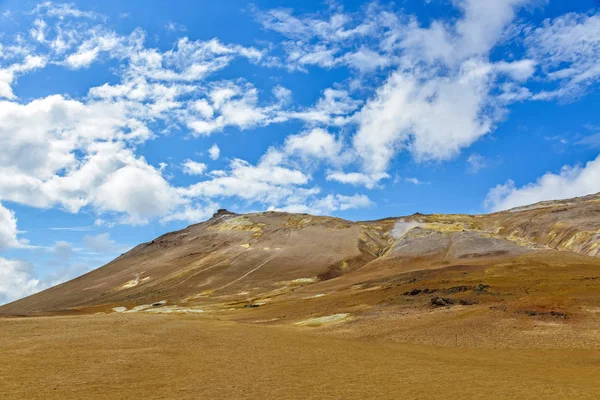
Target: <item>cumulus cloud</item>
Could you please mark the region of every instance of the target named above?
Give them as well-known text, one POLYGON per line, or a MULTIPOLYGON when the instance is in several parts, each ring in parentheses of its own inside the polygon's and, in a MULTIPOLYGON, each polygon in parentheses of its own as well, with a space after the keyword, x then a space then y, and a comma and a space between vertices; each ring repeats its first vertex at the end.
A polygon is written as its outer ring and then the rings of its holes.
POLYGON ((274 211, 282 211, 296 213, 307 213, 317 215, 330 214, 339 211, 344 211, 352 209, 369 207, 375 204, 365 195, 357 194, 350 196, 330 194, 321 198, 315 198, 309 201, 302 199, 302 202, 298 203, 291 202, 291 203, 281 207, 269 207, 269 210, 274 211))
POLYGON ((180 193, 186 196, 195 197, 215 198, 220 196, 229 197, 235 196, 252 202, 277 203, 283 198, 294 195, 294 186, 303 185, 309 181, 309 177, 300 171, 282 167, 265 158, 256 165, 252 165, 246 161, 239 159, 234 159, 225 173, 208 180, 202 181, 180 190, 180 193))
POLYGON ((217 203, 211 202, 210 201, 205 205, 199 205, 195 204, 187 205, 183 208, 169 214, 162 218, 161 217, 161 222, 165 223, 175 221, 186 221, 192 223, 197 223, 206 220, 212 216, 220 207, 217 203))
POLYGON ((220 149, 218 145, 216 144, 214 144, 209 148, 208 153, 209 151, 209 156, 212 160, 216 160, 219 158, 220 154, 220 149))
POLYGON ((276 116, 276 112, 281 107, 278 103, 266 106, 260 106, 258 100, 258 90, 249 83, 242 85, 232 82, 221 82, 214 85, 208 94, 207 98, 196 101, 193 106, 197 112, 188 117, 187 126, 197 135, 209 135, 214 132, 220 131, 229 126, 234 126, 243 130, 271 123, 276 116))
POLYGON ((183 172, 188 175, 203 175, 207 168, 206 164, 187 159, 182 165, 183 169, 183 172))
POLYGON ((16 260, 11 260, 0 257, 0 304, 6 303, 34 293, 45 288, 41 281, 34 278, 33 269, 32 265, 24 261, 16 260))
POLYGON ((0 203, 0 250, 12 247, 20 247, 20 242, 17 238, 18 231, 17 228, 17 220, 13 212, 5 207, 0 203))
POLYGON ((320 128, 316 128, 309 131, 296 135, 291 135, 287 137, 284 146, 284 151, 289 154, 296 154, 303 158, 323 159, 327 159, 334 162, 339 158, 342 147, 342 143, 335 138, 335 136, 320 128))
POLYGON ((470 59, 464 61, 456 73, 449 76, 431 76, 429 71, 402 70, 393 73, 361 111, 359 128, 353 139, 354 146, 363 163, 363 168, 367 173, 374 174, 386 172, 390 163, 399 151, 410 151, 417 161, 441 161, 450 159, 483 136, 491 132, 501 113, 493 109, 501 106, 491 94, 498 68, 490 63, 470 59))
POLYGON ((59 258, 66 255, 59 253, 69 248, 63 243, 57 243, 54 249, 58 251, 54 260, 48 265, 57 265, 57 267, 41 278, 37 277, 32 264, 26 261, 0 257, 0 305, 31 295, 79 276, 92 270, 93 266, 84 261, 77 261, 71 262, 69 258, 59 258))
POLYGON ((519 187, 511 180, 490 190, 485 201, 485 206, 492 211, 499 211, 549 200, 571 198, 600 192, 600 155, 583 166, 564 166, 559 173, 546 173, 535 182, 519 187))
POLYGON ((336 181, 340 183, 349 184, 356 186, 364 186, 370 189, 376 187, 381 180, 384 179, 389 178, 388 174, 384 172, 380 172, 371 174, 367 174, 358 172, 351 172, 347 173, 340 171, 335 171, 333 172, 329 172, 326 177, 328 181, 336 181))
POLYGON ((69 55, 64 62, 67 66, 73 69, 78 69, 90 66, 102 52, 109 52, 119 46, 120 38, 113 33, 108 33, 104 35, 95 36, 82 43, 75 53, 69 55))
POLYGON ((184 202, 177 194, 175 188, 171 187, 158 171, 141 161, 137 160, 132 164, 123 167, 111 173, 94 194, 93 201, 98 208, 103 211, 112 211, 127 214, 127 222, 134 224, 145 224, 149 219, 163 216, 184 202))
POLYGON ((298 111, 290 111, 283 114, 280 118, 289 119, 298 119, 312 125, 325 125, 342 126, 352 122, 352 113, 361 105, 362 101, 352 98, 347 90, 328 88, 323 91, 322 97, 316 102, 314 106, 298 111))
POLYGON ((12 85, 18 76, 39 68, 43 68, 47 64, 47 60, 43 57, 31 55, 26 55, 22 62, 13 64, 0 69, 0 98, 14 99, 16 97, 13 92, 12 85))

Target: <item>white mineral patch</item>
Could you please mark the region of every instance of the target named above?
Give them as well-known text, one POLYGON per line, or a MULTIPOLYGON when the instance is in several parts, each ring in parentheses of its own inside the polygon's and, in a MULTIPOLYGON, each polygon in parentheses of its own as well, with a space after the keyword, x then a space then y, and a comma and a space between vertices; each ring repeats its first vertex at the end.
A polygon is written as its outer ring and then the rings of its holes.
POLYGON ((318 294, 311 296, 305 297, 302 299, 310 299, 319 298, 325 296, 325 294, 321 293, 322 294, 318 294))
POLYGON ((180 313, 187 314, 204 313, 205 311, 201 309, 193 308, 188 308, 172 306, 167 306, 169 307, 165 307, 153 308, 145 309, 144 312, 155 313, 180 313))
POLYGON ((151 304, 147 304, 145 305, 139 305, 132 308, 131 310, 125 311, 123 312, 129 313, 133 313, 145 310, 146 309, 152 307, 152 305, 151 304))
POLYGON ((127 308, 125 307, 116 307, 112 309, 114 311, 120 313, 127 311, 127 308))
POLYGON ((268 319, 258 320, 252 321, 255 323, 264 323, 275 322, 279 320, 279 318, 271 318, 273 319, 268 319))
POLYGON ((313 318, 308 319, 303 321, 297 322, 296 325, 303 326, 312 326, 314 327, 323 325, 330 324, 338 323, 346 321, 351 320, 350 314, 344 313, 341 313, 332 315, 313 318))

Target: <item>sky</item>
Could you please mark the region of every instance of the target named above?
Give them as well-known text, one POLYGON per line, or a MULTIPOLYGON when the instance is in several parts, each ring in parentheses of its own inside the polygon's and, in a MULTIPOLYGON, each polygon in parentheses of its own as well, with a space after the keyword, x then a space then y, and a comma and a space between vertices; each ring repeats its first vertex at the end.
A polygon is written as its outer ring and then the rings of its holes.
POLYGON ((600 2, 596 0, 469 0, 325 1, 257 0, 253 3, 232 0, 171 2, 154 0, 53 2, 0 0, 0 304, 34 293, 97 268, 136 245, 209 218, 219 207, 240 213, 269 210, 312 213, 361 220, 422 213, 486 213, 551 199, 576 197, 600 191, 600 2))

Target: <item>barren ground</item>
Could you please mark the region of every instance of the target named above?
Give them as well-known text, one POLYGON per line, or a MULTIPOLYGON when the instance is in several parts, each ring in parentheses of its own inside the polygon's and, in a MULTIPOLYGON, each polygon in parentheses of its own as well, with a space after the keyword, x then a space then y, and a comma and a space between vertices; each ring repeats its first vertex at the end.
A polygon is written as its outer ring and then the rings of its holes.
POLYGON ((272 212, 238 215, 221 210, 209 220, 140 245, 105 266, 59 286, 0 307, 0 399, 278 399, 519 398, 600 399, 600 194, 582 198, 545 203, 489 215, 419 215, 374 221, 354 222, 336 218, 272 212))
POLYGON ((0 319, 0 399, 200 399, 360 399, 373 398, 382 399, 479 398, 598 399, 600 395, 600 350, 521 350, 480 348, 476 349, 428 346, 341 339, 309 334, 301 328, 263 327, 215 320, 201 316, 114 314, 70 317, 0 319))

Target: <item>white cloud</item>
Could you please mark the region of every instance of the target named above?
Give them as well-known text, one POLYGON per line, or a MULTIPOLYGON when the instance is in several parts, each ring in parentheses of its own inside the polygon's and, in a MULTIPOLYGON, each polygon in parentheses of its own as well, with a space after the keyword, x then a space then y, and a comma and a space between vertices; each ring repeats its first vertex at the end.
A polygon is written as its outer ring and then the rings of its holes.
POLYGON ((194 107, 198 114, 188 116, 187 125, 196 135, 209 135, 214 132, 223 130, 226 126, 235 126, 243 130, 269 124, 275 117, 274 112, 280 108, 278 104, 263 107, 258 105, 258 90, 250 84, 241 85, 233 82, 221 82, 212 86, 207 98, 194 102, 194 107))
POLYGON ((308 213, 318 215, 330 214, 337 211, 346 211, 352 209, 369 207, 375 204, 365 195, 356 194, 351 196, 339 195, 340 194, 334 195, 330 194, 322 198, 317 198, 308 202, 304 201, 300 203, 293 203, 293 202, 282 207, 269 207, 269 210, 274 211, 282 211, 294 213, 308 213))
POLYGON ((415 177, 407 177, 403 179, 405 182, 410 183, 416 185, 427 185, 431 183, 429 182, 424 182, 415 177))
POLYGON ((361 185, 367 187, 365 188, 371 189, 377 186, 379 182, 383 179, 389 178, 388 174, 383 172, 372 174, 368 174, 356 172, 345 173, 340 171, 334 171, 327 174, 327 180, 341 182, 339 183, 349 184, 357 186, 361 185))
MULTIPOLYGON (((20 75, 51 64, 80 69, 109 58, 118 62, 117 82, 90 88, 87 97, 75 99, 57 95, 24 103, 8 101, 0 102, 0 146, 7 150, 0 155, 0 193, 1 199, 37 207, 61 207, 73 213, 87 207, 103 217, 115 218, 122 223, 144 223, 154 218, 164 221, 203 216, 221 197, 234 197, 275 207, 305 205, 324 210, 326 202, 341 201, 337 194, 318 199, 319 187, 307 187, 318 168, 325 166, 327 180, 373 188, 389 176, 392 160, 402 151, 410 152, 417 162, 449 160, 494 129, 512 102, 552 96, 551 92, 534 94, 524 85, 543 70, 549 79, 575 81, 574 76, 594 76, 597 15, 572 15, 546 22, 542 28, 528 32, 526 42, 530 49, 527 59, 490 61, 490 52, 507 38, 507 28, 521 7, 537 2, 533 0, 500 0, 491 5, 477 0, 459 0, 452 2, 458 13, 456 18, 423 24, 417 19, 373 3, 351 14, 334 5, 322 14, 295 15, 291 10, 280 9, 254 13, 263 26, 284 36, 283 43, 257 48, 224 43, 217 38, 204 41, 181 37, 166 51, 148 46, 141 28, 126 35, 116 34, 99 15, 75 9, 72 5, 41 4, 34 10, 32 23, 21 40, 1 48, 4 64, 0 68, 0 95, 14 101, 13 85, 20 75), (279 147, 270 147, 256 166, 236 158, 226 170, 211 171, 190 187, 177 187, 163 174, 164 164, 155 169, 140 154, 142 143, 168 131, 188 127, 194 135, 209 135, 230 127, 246 130, 292 120, 305 126, 287 137, 279 147), (349 80, 331 85, 312 106, 293 106, 291 90, 279 85, 264 93, 245 79, 219 80, 213 76, 239 58, 260 65, 301 69, 306 66, 349 67, 349 80), (371 71, 381 71, 386 81, 362 79, 371 71), (554 34, 559 38, 557 49, 548 48, 554 34), (360 100, 374 90, 367 101, 360 100), (572 75, 574 65, 581 70, 572 75)), ((195 175, 206 174, 206 165, 186 159, 182 171, 195 175)), ((207 151, 211 160, 219 159, 221 149, 215 144, 207 151)))
POLYGON ((549 19, 544 22, 543 26, 529 30, 526 34, 525 42, 527 46, 529 55, 540 62, 546 74, 548 80, 558 82, 558 88, 546 90, 538 94, 534 98, 542 100, 547 100, 565 96, 569 97, 581 95, 589 85, 600 80, 600 13, 590 15, 586 14, 569 13, 551 20, 549 19))
POLYGON ((184 202, 177 193, 175 188, 171 187, 159 172, 141 160, 133 160, 132 165, 128 165, 118 169, 106 177, 105 181, 100 185, 93 195, 93 203, 102 211, 113 211, 128 215, 126 221, 132 224, 145 224, 150 219, 166 215, 184 202))
POLYGON ((444 161, 452 158, 483 136, 492 132, 496 123, 503 117, 505 104, 522 99, 526 92, 518 94, 514 88, 501 99, 496 97, 495 90, 500 76, 505 84, 516 82, 522 84, 535 73, 536 63, 531 60, 488 62, 490 51, 501 41, 504 30, 514 17, 517 8, 531 2, 524 0, 504 0, 496 2, 492 5, 474 0, 462 0, 454 3, 463 15, 452 24, 435 21, 427 28, 420 27, 416 19, 411 19, 406 29, 387 38, 384 46, 401 51, 398 67, 365 105, 357 116, 359 127, 353 139, 353 145, 362 164, 362 173, 366 175, 378 175, 388 171, 392 159, 401 151, 409 151, 417 161, 444 161))
POLYGON ((86 248, 96 253, 113 253, 121 251, 124 249, 123 246, 119 246, 116 242, 110 238, 110 233, 106 232, 107 233, 103 233, 95 235, 84 235, 83 242, 86 248))
POLYGON ((290 196, 293 192, 292 186, 306 184, 310 178, 300 171, 282 167, 276 164, 272 164, 267 160, 263 160, 254 166, 243 160, 235 159, 231 162, 227 175, 215 177, 213 179, 199 182, 181 191, 184 195, 194 197, 213 197, 224 196, 229 197, 234 196, 253 201, 267 202, 276 202, 282 197, 290 196))
POLYGON ((100 15, 93 12, 87 11, 83 11, 76 8, 71 4, 67 3, 59 4, 50 1, 46 1, 38 4, 32 11, 32 13, 50 17, 56 17, 60 19, 63 19, 71 17, 74 18, 86 18, 93 19, 100 18, 100 15))
POLYGON ((306 71, 306 66, 318 66, 324 68, 334 68, 342 66, 347 66, 363 72, 369 72, 390 65, 393 57, 376 49, 364 47, 364 43, 368 40, 384 38, 392 34, 398 26, 397 17, 376 4, 371 3, 354 14, 344 13, 334 7, 322 15, 313 14, 305 16, 294 16, 292 10, 286 9, 277 9, 256 13, 258 20, 266 29, 277 32, 289 40, 282 42, 281 47, 285 55, 282 59, 275 57, 275 64, 288 69, 306 71))
POLYGON ((354 52, 347 53, 339 59, 344 63, 364 73, 391 66, 394 60, 389 57, 367 48, 361 48, 354 52))
POLYGON ((222 44, 218 39, 212 39, 208 41, 192 41, 187 38, 180 38, 174 49, 161 53, 154 49, 141 49, 131 56, 130 74, 138 76, 143 76, 153 80, 170 81, 198 81, 215 72, 224 68, 236 57, 242 57, 254 62, 259 62, 264 54, 256 48, 222 44))
POLYGON ((183 172, 188 175, 203 175, 207 168, 206 164, 197 162, 187 159, 187 161, 186 159, 182 165, 183 171, 183 172))
POLYGON ((479 154, 475 153, 473 153, 468 157, 467 161, 468 165, 468 172, 471 174, 477 174, 479 171, 487 166, 485 158, 479 154))
POLYGON ((335 162, 340 156, 340 152, 342 148, 342 143, 336 140, 335 136, 320 128, 316 128, 309 131, 296 135, 291 135, 286 138, 284 146, 284 151, 289 154, 296 154, 303 158, 322 159, 327 159, 335 162))
POLYGON ((279 103, 286 104, 290 103, 292 99, 292 91, 280 85, 278 85, 273 88, 272 92, 275 97, 278 101, 279 103))
POLYGON ((11 86, 14 82, 17 76, 36 69, 42 68, 46 65, 47 61, 45 58, 38 56, 27 55, 21 63, 16 63, 4 68, 0 68, 0 98, 14 99, 16 97, 14 94, 11 86))
POLYGON ((7 150, 0 155, 0 170, 4 172, 0 178, 0 188, 5 199, 42 207, 60 203, 75 211, 85 203, 77 205, 82 200, 74 197, 83 188, 91 189, 102 177, 100 173, 121 168, 126 164, 137 164, 142 169, 145 162, 135 157, 122 143, 100 143, 105 140, 137 141, 149 134, 137 121, 127 118, 125 111, 118 104, 92 103, 87 104, 57 96, 52 96, 25 104, 3 102, 0 107, 0 144, 7 150), (75 150, 83 151, 86 155, 80 158, 75 156, 75 150), (76 184, 78 190, 69 192, 69 184, 76 184))
POLYGON ((484 112, 489 104, 490 77, 486 72, 482 73, 480 67, 486 66, 474 62, 465 64, 457 77, 421 79, 412 73, 402 72, 394 73, 361 112, 359 129, 354 139, 354 145, 363 162, 363 168, 369 173, 381 173, 386 171, 392 158, 401 150, 409 150, 418 161, 429 160, 447 160, 482 136, 490 132, 492 127, 492 116, 484 112))
POLYGON ((14 212, 6 208, 0 202, 0 250, 7 248, 14 247, 20 247, 20 242, 17 238, 18 231, 17 228, 17 220, 14 214, 14 212))
POLYGON ((292 111, 284 113, 285 119, 290 118, 301 120, 311 125, 319 124, 328 125, 341 126, 351 122, 351 115, 362 103, 362 101, 351 98, 349 94, 346 90, 328 88, 323 91, 322 96, 315 105, 300 111, 292 111))
POLYGON ((93 268, 88 264, 81 261, 69 262, 68 245, 63 242, 58 242, 54 249, 59 251, 55 255, 54 263, 58 263, 60 266, 42 278, 37 278, 32 264, 22 260, 16 260, 0 257, 0 305, 36 293, 74 278, 90 271, 93 268))
POLYGON ((72 231, 76 232, 89 231, 93 229, 93 226, 74 226, 70 227, 51 227, 47 228, 48 230, 59 231, 72 231))
POLYGON ((208 219, 220 208, 218 204, 210 202, 205 206, 192 205, 190 206, 185 206, 182 210, 171 213, 165 217, 161 218, 161 222, 165 223, 175 221, 187 221, 191 223, 197 223, 208 219))
POLYGON ((52 250, 56 257, 59 262, 64 263, 69 261, 73 257, 74 253, 73 247, 69 242, 65 241, 57 241, 54 246, 52 250))
POLYGON ((7 259, 0 257, 0 305, 34 293, 44 288, 41 281, 34 278, 32 265, 24 261, 7 259))
POLYGON ((219 158, 220 154, 220 149, 218 145, 216 144, 214 144, 209 148, 208 153, 209 151, 209 156, 212 160, 216 160, 219 158))
POLYGON ((121 44, 121 40, 115 33, 107 33, 107 34, 95 36, 90 39, 83 42, 76 52, 68 56, 65 60, 65 64, 71 68, 76 69, 88 67, 90 65, 97 59, 101 52, 109 52, 121 44))
POLYGON ((494 211, 498 211, 548 200, 572 198, 600 192, 600 156, 589 162, 584 166, 564 166, 558 174, 549 172, 538 179, 535 183, 530 183, 518 189, 513 180, 509 180, 504 185, 499 185, 489 191, 485 203, 486 207, 494 211))
POLYGON ((332 211, 339 209, 339 210, 343 211, 351 209, 369 207, 373 205, 373 203, 366 195, 360 194, 356 194, 351 196, 339 195, 330 195, 326 197, 324 201, 326 205, 327 205, 325 209, 332 211))
MULTIPOLYGON (((60 266, 42 278, 38 291, 55 286, 80 276, 91 271, 100 265, 91 265, 87 262, 83 261, 74 261, 69 264, 60 266)), ((99 261, 101 264, 107 261, 99 261)))

